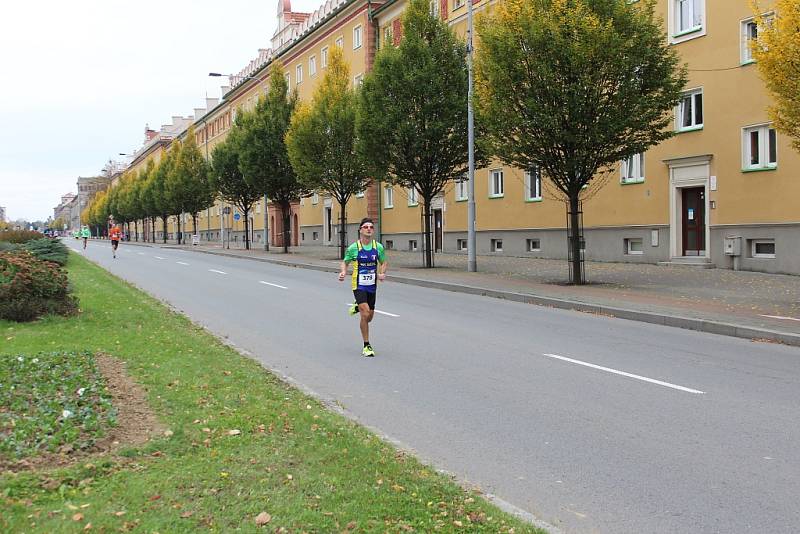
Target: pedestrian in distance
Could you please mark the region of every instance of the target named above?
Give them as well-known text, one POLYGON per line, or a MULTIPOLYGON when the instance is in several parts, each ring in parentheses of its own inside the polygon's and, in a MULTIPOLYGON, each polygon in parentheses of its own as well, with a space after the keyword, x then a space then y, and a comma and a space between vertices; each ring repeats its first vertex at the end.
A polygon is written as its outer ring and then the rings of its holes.
POLYGON ((375 308, 377 283, 385 280, 385 275, 388 265, 386 261, 384 247, 374 239, 374 224, 371 218, 363 218, 359 226, 359 239, 349 246, 341 263, 338 278, 339 282, 344 281, 347 274, 347 267, 349 263, 353 263, 351 282, 355 302, 350 306, 349 315, 360 314, 360 327, 363 343, 362 355, 366 357, 374 357, 375 353, 369 339, 369 324, 373 319, 375 308))
POLYGON ((115 225, 110 231, 109 235, 111 242, 112 248, 113 258, 116 258, 116 254, 119 244, 119 243, 123 236, 122 232, 119 226, 115 225))
POLYGON ((83 241, 83 249, 85 250, 87 247, 88 238, 91 237, 91 233, 88 227, 89 226, 85 226, 80 230, 80 235, 83 241))

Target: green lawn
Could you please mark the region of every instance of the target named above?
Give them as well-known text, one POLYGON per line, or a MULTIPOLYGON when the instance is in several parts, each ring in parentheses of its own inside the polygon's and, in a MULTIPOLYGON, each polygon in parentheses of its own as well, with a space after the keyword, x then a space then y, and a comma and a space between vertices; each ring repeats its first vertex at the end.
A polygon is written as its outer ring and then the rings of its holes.
POLYGON ((0 532, 79 532, 91 524, 91 531, 183 532, 210 531, 345 532, 539 532, 534 528, 511 517, 342 417, 329 412, 314 400, 297 391, 148 296, 73 253, 68 269, 83 313, 69 318, 51 317, 29 325, 0 322, 3 357, 33 357, 42 351, 106 352, 124 361, 132 377, 146 389, 150 403, 169 433, 139 448, 125 448, 117 454, 84 460, 66 469, 0 475, 0 532), (269 522, 258 528, 254 518, 264 511, 269 522))

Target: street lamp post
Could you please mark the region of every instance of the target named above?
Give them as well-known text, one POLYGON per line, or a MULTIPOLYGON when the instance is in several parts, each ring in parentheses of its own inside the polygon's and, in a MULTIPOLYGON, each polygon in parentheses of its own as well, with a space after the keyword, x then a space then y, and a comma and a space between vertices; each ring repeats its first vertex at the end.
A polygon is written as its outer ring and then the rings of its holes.
MULTIPOLYGON (((264 242, 264 250, 269 252, 269 237, 268 214, 268 200, 266 194, 264 194, 263 199, 264 220, 263 223, 264 228, 263 232, 264 242)), ((232 76, 215 72, 211 72, 207 75, 210 77, 217 77, 232 76)), ((259 78, 250 76, 243 76, 241 80, 252 80, 261 81, 259 78)))
POLYGON ((475 186, 474 133, 474 117, 472 101, 473 97, 473 33, 474 29, 473 22, 473 0, 467 0, 468 8, 468 28, 467 51, 468 81, 468 196, 468 272, 477 272, 476 247, 476 219, 475 186))

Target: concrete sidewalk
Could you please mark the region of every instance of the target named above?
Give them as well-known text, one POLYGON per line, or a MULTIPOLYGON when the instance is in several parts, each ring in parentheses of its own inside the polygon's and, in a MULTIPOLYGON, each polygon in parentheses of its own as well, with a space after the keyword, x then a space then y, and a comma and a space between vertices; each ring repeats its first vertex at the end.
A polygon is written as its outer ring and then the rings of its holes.
MULTIPOLYGON (((586 262, 586 286, 567 286, 568 268, 566 261, 502 256, 478 256, 478 273, 466 273, 467 256, 458 254, 436 254, 434 269, 423 269, 421 252, 388 251, 389 279, 393 281, 581 311, 732 336, 773 341, 800 346, 800 277, 738 271, 643 264, 586 262)), ((280 249, 273 250, 230 248, 206 244, 198 246, 156 243, 147 246, 188 249, 205 253, 232 256, 333 272, 338 271, 338 249, 334 247, 293 247, 287 255, 280 249)), ((138 244, 125 242, 122 246, 138 244)))

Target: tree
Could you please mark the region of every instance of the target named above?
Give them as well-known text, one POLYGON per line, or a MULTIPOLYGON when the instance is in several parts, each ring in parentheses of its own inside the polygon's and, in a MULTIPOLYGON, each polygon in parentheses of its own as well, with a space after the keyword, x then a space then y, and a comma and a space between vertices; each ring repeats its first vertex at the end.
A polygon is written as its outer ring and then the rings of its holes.
MULTIPOLYGON (((262 195, 261 189, 246 181, 241 170, 240 158, 241 136, 241 117, 237 115, 234 125, 226 139, 215 147, 212 153, 212 167, 210 183, 214 191, 218 192, 220 197, 234 205, 242 211, 244 216, 246 235, 248 230, 249 213, 253 205, 262 195)), ((246 244, 250 242, 246 236, 246 244)))
POLYGON ((356 88, 350 87, 350 73, 340 48, 336 47, 330 52, 327 73, 315 93, 311 104, 301 104, 293 115, 290 128, 286 136, 286 142, 292 166, 307 191, 316 190, 329 194, 340 204, 340 258, 344 258, 347 245, 346 226, 347 222, 346 207, 350 198, 366 188, 370 180, 364 161, 357 149, 356 130, 357 100, 356 88))
POLYGON ((167 227, 168 217, 176 212, 173 200, 170 195, 167 186, 167 178, 174 163, 174 156, 172 152, 167 152, 163 156, 159 163, 154 169, 151 175, 149 187, 150 187, 149 193, 152 197, 155 209, 155 215, 159 216, 162 221, 163 243, 167 243, 167 227))
POLYGON ((181 212, 191 214, 193 222, 193 233, 197 234, 197 218, 198 212, 214 203, 214 193, 209 182, 209 166, 196 144, 195 132, 193 126, 188 130, 184 140, 175 155, 175 164, 170 174, 168 182, 170 193, 176 201, 181 212))
POLYGON ((466 62, 466 47, 443 21, 431 14, 427 0, 411 0, 403 18, 403 37, 398 47, 387 46, 378 52, 372 72, 365 78, 361 94, 361 110, 358 123, 358 136, 362 150, 376 176, 385 176, 388 181, 407 188, 416 190, 423 202, 425 267, 432 267, 431 205, 434 198, 442 193, 449 183, 463 179, 468 169, 467 124, 468 73, 466 62))
POLYGON ((145 168, 140 177, 142 183, 138 194, 144 217, 149 219, 151 229, 150 234, 151 242, 155 243, 155 219, 158 212, 157 205, 155 200, 156 188, 154 183, 155 165, 151 159, 146 164, 145 168))
POLYGON ((800 151, 800 37, 800 4, 795 0, 777 0, 775 6, 776 15, 773 20, 765 18, 757 3, 753 1, 753 8, 758 26, 758 39, 751 42, 753 57, 757 62, 759 71, 774 101, 768 111, 776 129, 792 138, 792 145, 795 150, 800 151))
POLYGON ((258 189, 280 208, 282 221, 284 252, 288 252, 290 237, 290 226, 291 204, 308 193, 304 185, 300 183, 293 167, 290 163, 285 138, 297 101, 297 91, 290 91, 281 64, 276 61, 271 68, 267 95, 259 98, 254 109, 243 115, 241 120, 242 136, 240 159, 241 170, 246 180, 254 187, 258 189))
POLYGON ((584 283, 578 214, 582 197, 591 189, 587 187, 600 169, 608 172, 622 161, 672 136, 671 113, 686 82, 686 69, 680 66, 677 52, 670 49, 661 22, 654 15, 655 0, 632 3, 626 0, 506 0, 477 22, 480 44, 476 59, 476 107, 487 132, 484 139, 491 152, 505 163, 524 169, 537 170, 553 184, 567 203, 570 221, 569 249, 571 258, 570 281, 576 284, 584 283))

